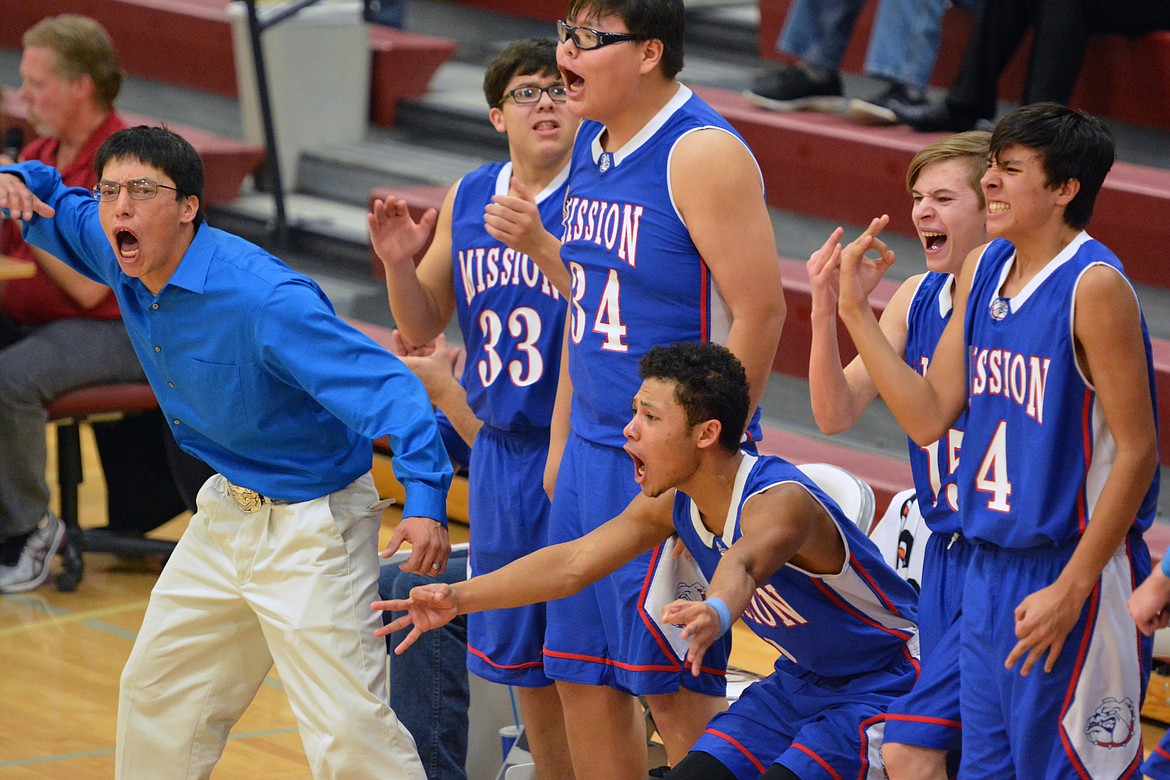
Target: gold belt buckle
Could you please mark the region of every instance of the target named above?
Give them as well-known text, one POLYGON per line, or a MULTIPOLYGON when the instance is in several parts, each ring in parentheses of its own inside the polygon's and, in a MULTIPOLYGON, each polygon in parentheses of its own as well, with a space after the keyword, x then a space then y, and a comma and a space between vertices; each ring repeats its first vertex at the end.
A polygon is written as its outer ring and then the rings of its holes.
POLYGON ((241 511, 249 513, 254 512, 259 510, 266 500, 266 497, 255 491, 227 482, 226 494, 233 499, 241 511))

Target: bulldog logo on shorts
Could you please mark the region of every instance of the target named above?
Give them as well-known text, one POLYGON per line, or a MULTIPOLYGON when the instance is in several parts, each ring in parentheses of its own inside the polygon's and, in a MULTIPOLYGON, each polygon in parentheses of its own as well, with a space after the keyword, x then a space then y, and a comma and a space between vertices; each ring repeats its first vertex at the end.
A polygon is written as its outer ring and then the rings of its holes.
POLYGON ((706 587, 705 583, 699 582, 690 582, 681 580, 676 583, 675 592, 675 598, 679 600, 684 600, 694 602, 700 602, 706 599, 706 587))
POLYGON ((1096 746, 1108 748, 1122 747, 1130 743, 1133 738, 1136 720, 1134 705, 1129 698, 1119 700, 1112 697, 1106 697, 1087 721, 1085 733, 1089 741, 1096 746))

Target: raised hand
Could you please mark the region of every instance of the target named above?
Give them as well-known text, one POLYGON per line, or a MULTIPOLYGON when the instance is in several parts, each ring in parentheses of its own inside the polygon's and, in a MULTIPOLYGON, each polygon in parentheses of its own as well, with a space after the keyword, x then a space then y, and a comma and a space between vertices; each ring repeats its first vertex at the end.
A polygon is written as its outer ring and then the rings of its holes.
POLYGON ((861 235, 842 249, 840 254, 838 291, 840 308, 851 307, 857 309, 868 306, 868 297, 888 269, 895 261, 895 254, 878 235, 889 223, 888 214, 874 219, 861 235), (866 257, 870 249, 878 253, 876 258, 866 257))
POLYGON ((424 248, 435 227, 438 215, 435 209, 428 209, 417 223, 411 218, 406 200, 390 197, 384 201, 380 199, 375 200, 371 210, 367 215, 372 247, 387 269, 413 261, 414 256, 424 248))
POLYGON ((539 242, 547 233, 542 222, 538 207, 533 198, 514 176, 511 180, 511 189, 516 195, 495 195, 485 209, 484 222, 486 230, 490 236, 512 248, 532 256, 537 254, 540 246, 539 242))
POLYGON ((822 246, 812 254, 806 264, 806 270, 810 284, 813 314, 824 313, 835 313, 839 295, 839 268, 842 249, 840 242, 844 232, 843 227, 837 227, 822 246))

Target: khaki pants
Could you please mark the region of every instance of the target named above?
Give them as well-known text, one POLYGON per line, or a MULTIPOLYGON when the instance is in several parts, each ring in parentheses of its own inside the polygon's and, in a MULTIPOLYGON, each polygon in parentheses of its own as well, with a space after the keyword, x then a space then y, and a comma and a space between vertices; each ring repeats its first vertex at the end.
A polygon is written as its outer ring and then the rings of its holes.
POLYGON ((140 632, 122 675, 118 718, 116 775, 125 780, 209 777, 231 731, 275 662, 295 715, 314 778, 424 778, 413 740, 387 704, 386 645, 373 634, 382 617, 368 607, 378 597, 380 504, 370 474, 333 494, 300 503, 264 503, 257 511, 245 513, 225 494, 226 480, 217 473, 199 490, 198 510, 154 588, 140 632))

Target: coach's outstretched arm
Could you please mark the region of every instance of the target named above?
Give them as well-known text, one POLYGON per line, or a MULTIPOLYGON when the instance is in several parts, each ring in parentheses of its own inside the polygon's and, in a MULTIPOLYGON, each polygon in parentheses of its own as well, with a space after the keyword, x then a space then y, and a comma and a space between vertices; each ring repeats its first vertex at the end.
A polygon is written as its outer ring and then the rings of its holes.
POLYGON ((43 202, 30 190, 25 185, 23 178, 17 173, 7 170, 0 170, 0 208, 7 209, 11 217, 27 221, 37 215, 48 218, 55 216, 55 209, 43 202))

